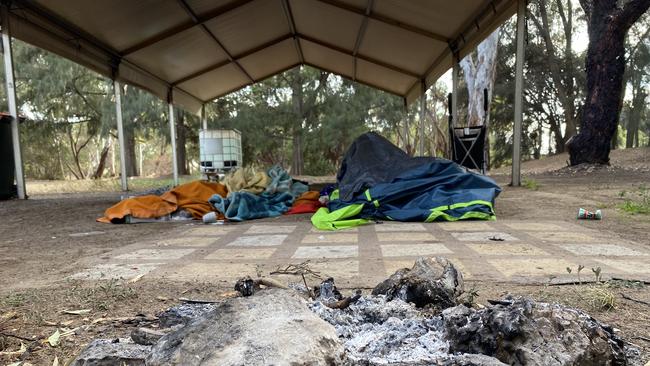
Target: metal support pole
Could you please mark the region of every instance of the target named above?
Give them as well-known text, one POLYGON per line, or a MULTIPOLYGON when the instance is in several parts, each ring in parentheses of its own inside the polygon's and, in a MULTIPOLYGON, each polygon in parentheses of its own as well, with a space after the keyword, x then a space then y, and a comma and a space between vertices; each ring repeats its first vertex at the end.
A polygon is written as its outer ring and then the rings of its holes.
POLYGON ((123 125, 122 109, 121 96, 122 94, 120 82, 114 79, 113 85, 114 89, 115 101, 116 113, 117 129, 119 145, 120 163, 120 168, 121 184, 123 192, 128 190, 128 183, 126 171, 126 160, 125 143, 123 125))
POLYGON ((176 135, 175 116, 173 104, 172 105, 171 100, 168 104, 169 111, 168 112, 169 116, 170 132, 171 145, 172 153, 172 158, 173 176, 174 186, 177 186, 179 184, 178 167, 177 157, 176 142, 176 135))
POLYGON ((200 115, 202 125, 202 129, 205 130, 209 129, 208 128, 207 123, 207 118, 205 110, 205 104, 203 104, 201 108, 200 115))
POLYGON ((426 89, 424 81, 421 83, 422 93, 420 100, 420 117, 419 134, 420 140, 419 138, 418 155, 420 156, 424 156, 425 144, 425 128, 426 106, 426 89))
POLYGON ((454 60, 452 71, 452 119, 453 123, 457 126, 459 125, 458 116, 458 103, 459 81, 459 77, 460 69, 459 60, 455 59, 454 60))
POLYGON ((2 39, 7 97, 9 112, 12 118, 11 123, 11 129, 15 175, 18 197, 20 199, 26 199, 26 191, 19 131, 19 124, 16 93, 11 41, 10 29, 9 24, 8 9, 2 5, 2 39))
POLYGON ((516 49, 515 93, 513 141, 512 173, 511 182, 511 186, 521 186, 520 168, 521 158, 521 141, 523 113, 523 79, 524 47, 526 0, 518 0, 517 24, 516 49))

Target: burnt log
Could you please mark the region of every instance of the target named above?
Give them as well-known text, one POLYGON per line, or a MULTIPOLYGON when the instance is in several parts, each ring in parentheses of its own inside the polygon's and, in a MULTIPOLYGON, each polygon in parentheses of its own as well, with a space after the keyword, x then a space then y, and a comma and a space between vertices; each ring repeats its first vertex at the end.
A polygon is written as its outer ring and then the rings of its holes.
POLYGON ((385 295, 387 300, 398 299, 414 304, 418 307, 431 307, 441 310, 458 305, 457 297, 463 293, 463 276, 448 259, 442 257, 428 258, 419 257, 411 269, 404 268, 399 270, 374 288, 372 292, 373 295, 385 295))

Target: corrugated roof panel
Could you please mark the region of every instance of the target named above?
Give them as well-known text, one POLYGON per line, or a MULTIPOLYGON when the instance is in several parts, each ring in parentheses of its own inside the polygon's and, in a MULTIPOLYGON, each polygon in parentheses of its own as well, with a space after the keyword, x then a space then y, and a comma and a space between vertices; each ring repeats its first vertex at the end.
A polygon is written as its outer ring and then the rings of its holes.
POLYGON ((257 0, 254 2, 249 3, 207 22, 206 25, 215 35, 228 51, 233 55, 241 54, 247 50, 255 47, 282 36, 290 33, 289 24, 283 10, 281 0, 257 0))
POLYGON ((127 56, 128 60, 142 66, 145 69, 153 73, 170 82, 180 79, 192 73, 207 67, 217 62, 227 60, 227 56, 209 36, 197 26, 186 31, 161 41, 127 56))
POLYGON ((80 28, 101 41, 107 44, 116 50, 123 50, 170 28, 191 21, 176 1, 142 0, 135 1, 131 0, 113 0, 109 1, 85 0, 36 0, 38 4, 80 28))
POLYGON ((360 47, 359 53, 365 56, 369 56, 414 73, 423 74, 439 53, 443 50, 448 47, 447 44, 389 25, 371 19, 368 22, 367 28, 360 47), (403 57, 408 54, 411 57, 403 57))
POLYGON ((189 7, 194 11, 197 16, 202 17, 208 15, 212 12, 230 4, 235 4, 240 0, 185 0, 189 7))
POLYGON ((363 19, 361 15, 348 12, 319 1, 313 0, 291 0, 290 2, 293 13, 295 19, 297 32, 320 40, 324 42, 335 44, 342 48, 353 51, 359 29, 363 19))
POLYGON ((300 42, 304 57, 306 62, 316 67, 320 67, 324 69, 349 78, 353 78, 354 70, 354 57, 345 54, 319 45, 305 40, 300 40, 300 42))
POLYGON ((453 38, 459 30, 460 24, 457 19, 468 18, 479 8, 487 5, 491 2, 487 0, 410 0, 406 1, 402 0, 379 0, 374 2, 373 12, 380 15, 390 17, 402 23, 414 26, 448 38, 453 38))
POLYGON ((362 60, 357 60, 357 80, 370 84, 399 95, 405 95, 413 83, 417 81, 416 78, 402 74, 387 68, 362 60))
POLYGON ((222 95, 246 85, 251 81, 244 75, 238 67, 232 63, 230 63, 222 67, 211 71, 193 79, 183 82, 177 86, 196 96, 200 99, 205 101, 209 100, 217 95, 222 95))
POLYGON ((260 80, 276 73, 282 70, 286 70, 287 67, 300 63, 300 60, 295 48, 293 39, 289 39, 262 50, 239 60, 239 62, 246 71, 256 80, 260 80))

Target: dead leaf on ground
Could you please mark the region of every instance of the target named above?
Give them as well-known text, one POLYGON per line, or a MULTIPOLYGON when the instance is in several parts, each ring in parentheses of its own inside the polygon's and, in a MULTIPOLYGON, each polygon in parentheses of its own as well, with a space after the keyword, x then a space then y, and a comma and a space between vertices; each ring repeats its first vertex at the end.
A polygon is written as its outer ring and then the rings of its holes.
POLYGON ((55 358, 53 362, 52 366, 59 366, 59 361, 57 356, 55 354, 55 358))
POLYGON ((228 298, 239 297, 240 295, 241 294, 237 291, 228 291, 218 294, 218 296, 224 298, 228 298))
POLYGON ((26 352, 27 350, 26 346, 21 341, 21 345, 18 351, 4 351, 0 352, 0 356, 19 356, 26 352))
POLYGON ((60 342, 60 338, 61 334, 58 328, 49 338, 48 336, 47 343, 49 343, 51 347, 56 347, 58 346, 60 342))
POLYGON ((2 322, 14 319, 18 317, 19 315, 17 312, 13 311, 8 311, 10 312, 3 313, 0 317, 0 322, 2 322))
POLYGON ((139 281, 139 280, 143 278, 144 274, 140 274, 134 277, 129 280, 128 279, 128 283, 135 283, 139 281))

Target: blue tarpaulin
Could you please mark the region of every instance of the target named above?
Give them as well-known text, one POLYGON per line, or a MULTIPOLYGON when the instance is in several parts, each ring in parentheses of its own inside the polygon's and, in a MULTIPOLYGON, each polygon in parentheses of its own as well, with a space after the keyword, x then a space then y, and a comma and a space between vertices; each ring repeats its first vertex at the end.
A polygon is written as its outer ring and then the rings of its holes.
POLYGON ((350 220, 359 219, 367 219, 428 222, 433 221, 454 221, 464 219, 495 220, 494 201, 502 189, 489 177, 469 171, 454 162, 444 159, 428 157, 410 157, 387 140, 374 133, 368 133, 358 137, 347 152, 338 175, 339 191, 333 194, 327 208, 316 213, 311 220, 317 228, 333 230, 342 227, 349 227, 350 220), (337 222, 343 224, 337 227, 337 222))

